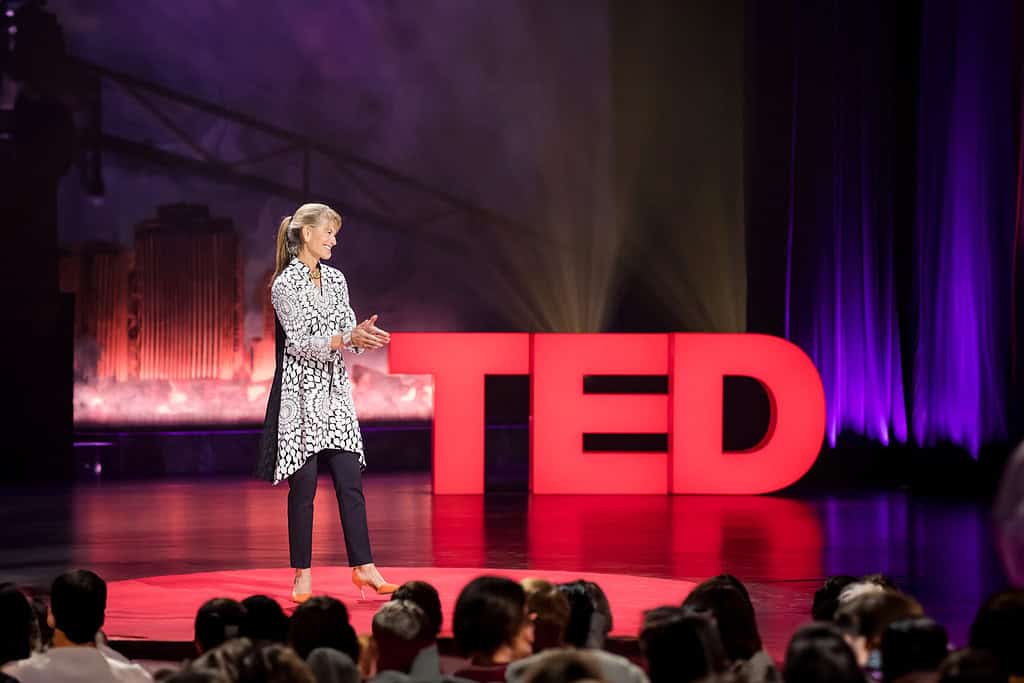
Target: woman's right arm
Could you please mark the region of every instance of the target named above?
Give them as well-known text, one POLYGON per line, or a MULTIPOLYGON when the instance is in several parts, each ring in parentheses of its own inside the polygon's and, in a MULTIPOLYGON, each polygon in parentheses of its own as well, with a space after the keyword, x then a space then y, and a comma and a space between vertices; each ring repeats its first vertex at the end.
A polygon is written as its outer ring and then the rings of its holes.
POLYGON ((295 291, 281 278, 274 282, 271 292, 271 301, 286 336, 285 352, 295 357, 306 360, 323 361, 333 360, 342 343, 341 335, 327 336, 309 335, 303 314, 303 305, 301 294, 295 291))

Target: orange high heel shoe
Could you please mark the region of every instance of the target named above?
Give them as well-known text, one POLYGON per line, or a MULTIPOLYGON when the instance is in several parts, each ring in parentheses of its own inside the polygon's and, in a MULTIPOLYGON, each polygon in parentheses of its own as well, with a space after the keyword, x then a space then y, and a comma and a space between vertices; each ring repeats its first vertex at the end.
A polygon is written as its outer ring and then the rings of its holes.
POLYGON ((298 604, 301 604, 307 601, 312 597, 311 584, 311 574, 309 578, 309 589, 304 592, 297 592, 296 588, 298 587, 299 581, 301 576, 300 574, 296 574, 293 584, 293 590, 291 596, 292 601, 298 604))
POLYGON ((393 593, 397 590, 398 586, 395 584, 385 582, 375 586, 373 583, 360 577, 357 568, 353 568, 352 573, 352 583, 359 589, 361 598, 365 600, 365 588, 369 588, 379 595, 389 595, 393 593))

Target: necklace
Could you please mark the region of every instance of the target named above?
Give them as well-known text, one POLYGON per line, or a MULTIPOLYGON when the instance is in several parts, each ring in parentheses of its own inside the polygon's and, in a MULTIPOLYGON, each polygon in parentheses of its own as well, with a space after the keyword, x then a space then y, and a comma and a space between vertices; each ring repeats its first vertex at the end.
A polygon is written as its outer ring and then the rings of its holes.
POLYGON ((310 268, 310 276, 311 280, 316 281, 321 279, 321 272, 319 266, 314 270, 310 268))

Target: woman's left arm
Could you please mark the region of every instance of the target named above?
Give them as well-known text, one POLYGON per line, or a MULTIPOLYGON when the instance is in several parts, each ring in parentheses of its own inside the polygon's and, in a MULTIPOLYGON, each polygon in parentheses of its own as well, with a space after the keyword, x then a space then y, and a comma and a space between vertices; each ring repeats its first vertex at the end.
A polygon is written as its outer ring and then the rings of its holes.
POLYGON ((344 275, 339 270, 339 275, 341 284, 340 289, 342 294, 341 305, 342 328, 340 332, 344 349, 352 353, 357 354, 363 353, 365 349, 352 345, 352 334, 357 325, 357 319, 353 309, 350 303, 347 281, 344 275))

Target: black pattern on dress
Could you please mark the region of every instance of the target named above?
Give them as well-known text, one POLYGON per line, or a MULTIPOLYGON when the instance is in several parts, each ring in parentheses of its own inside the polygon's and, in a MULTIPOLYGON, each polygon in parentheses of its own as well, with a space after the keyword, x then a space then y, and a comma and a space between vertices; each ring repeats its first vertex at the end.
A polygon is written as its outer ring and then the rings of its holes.
POLYGON ((277 317, 277 365, 269 399, 261 443, 257 475, 276 484, 300 469, 310 456, 324 449, 336 449, 356 454, 362 468, 366 464, 361 435, 352 397, 352 389, 341 352, 330 347, 331 336, 341 334, 347 339, 356 325, 356 318, 349 302, 346 280, 341 272, 321 263, 321 290, 310 280, 308 266, 294 258, 275 280, 271 289, 271 298, 277 317))

